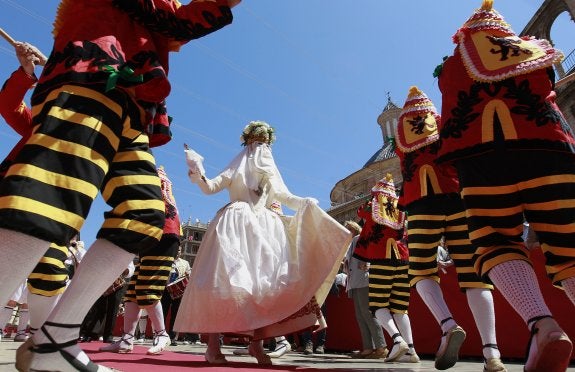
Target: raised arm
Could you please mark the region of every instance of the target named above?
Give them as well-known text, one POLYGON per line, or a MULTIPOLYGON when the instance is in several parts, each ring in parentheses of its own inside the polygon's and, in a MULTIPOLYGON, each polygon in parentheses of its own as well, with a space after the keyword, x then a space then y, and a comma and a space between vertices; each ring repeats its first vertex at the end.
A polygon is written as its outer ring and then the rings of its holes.
POLYGON ((27 43, 16 42, 15 47, 16 55, 21 65, 9 78, 4 84, 0 93, 0 114, 8 124, 19 134, 24 137, 30 133, 32 127, 31 112, 23 101, 28 90, 32 88, 37 81, 34 71, 35 66, 45 62, 38 57, 39 51, 33 46, 27 43))
POLYGON ((219 175, 213 179, 209 179, 204 176, 193 172, 188 170, 188 175, 192 183, 196 183, 205 194, 214 194, 219 192, 229 186, 231 181, 229 177, 227 177, 222 174, 219 175))

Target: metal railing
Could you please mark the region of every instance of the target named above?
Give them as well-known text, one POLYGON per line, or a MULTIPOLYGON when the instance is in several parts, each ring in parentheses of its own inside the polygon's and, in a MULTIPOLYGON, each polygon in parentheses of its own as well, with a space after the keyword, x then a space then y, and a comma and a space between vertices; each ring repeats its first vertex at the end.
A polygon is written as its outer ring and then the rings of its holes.
POLYGON ((575 49, 568 54, 562 62, 561 65, 562 66, 564 71, 565 71, 565 75, 568 75, 574 72, 575 72, 575 49))

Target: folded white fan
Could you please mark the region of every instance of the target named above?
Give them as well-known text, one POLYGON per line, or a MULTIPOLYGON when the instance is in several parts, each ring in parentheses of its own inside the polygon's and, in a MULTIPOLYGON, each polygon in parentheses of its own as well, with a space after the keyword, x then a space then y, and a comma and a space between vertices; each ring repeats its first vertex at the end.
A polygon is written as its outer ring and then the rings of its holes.
POLYGON ((184 144, 185 151, 186 155, 186 162, 190 171, 195 174, 200 174, 198 175, 205 176, 205 171, 203 166, 203 162, 204 158, 196 152, 187 146, 187 144, 184 144))

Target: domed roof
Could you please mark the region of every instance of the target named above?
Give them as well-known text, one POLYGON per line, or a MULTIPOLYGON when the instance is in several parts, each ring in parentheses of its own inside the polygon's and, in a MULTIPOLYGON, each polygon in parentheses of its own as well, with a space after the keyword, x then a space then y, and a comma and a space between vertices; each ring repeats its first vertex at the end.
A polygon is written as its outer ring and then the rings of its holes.
POLYGON ((385 141, 382 147, 375 154, 371 156, 369 160, 365 163, 364 168, 374 163, 392 158, 397 156, 395 152, 395 139, 392 137, 388 137, 385 141))

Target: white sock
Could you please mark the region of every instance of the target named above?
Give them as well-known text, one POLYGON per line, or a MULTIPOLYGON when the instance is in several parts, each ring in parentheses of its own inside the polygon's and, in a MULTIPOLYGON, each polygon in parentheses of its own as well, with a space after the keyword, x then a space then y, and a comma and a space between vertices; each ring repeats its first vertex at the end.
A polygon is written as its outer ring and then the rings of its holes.
POLYGON ((27 277, 32 271, 49 247, 50 243, 19 232, 0 228, 0 241, 2 245, 0 247, 0 283, 2 283, 2 291, 0 291, 0 304, 6 304, 12 294, 27 277))
POLYGON ((151 322, 154 333, 159 333, 161 334, 166 333, 165 328, 165 324, 162 307, 161 302, 158 300, 152 305, 146 307, 146 311, 151 322))
POLYGON ((529 320, 542 316, 551 316, 551 313, 545 302, 539 286, 535 272, 528 262, 521 260, 510 260, 494 266, 487 274, 495 286, 502 294, 508 302, 523 319, 530 329, 529 320))
POLYGON ((412 331, 409 317, 407 313, 394 313, 392 315, 394 319, 398 329, 404 339, 407 343, 410 349, 409 352, 411 354, 415 354, 415 348, 414 350, 412 331))
POLYGON ((275 337, 276 344, 277 343, 290 343, 286 340, 285 336, 277 336, 279 337, 275 337))
POLYGON ((30 311, 30 324, 31 334, 34 334, 44 323, 60 299, 63 294, 59 294, 49 297, 40 295, 29 292, 28 297, 28 303, 30 311))
MULTIPOLYGON (((133 259, 134 254, 128 252, 108 241, 103 239, 97 239, 89 249, 77 269, 73 279, 45 323, 46 331, 38 330, 33 337, 36 345, 53 342, 45 335, 45 331, 58 343, 68 342, 79 338, 79 326, 91 307, 100 296, 125 269, 133 259), (78 327, 61 327, 57 324, 74 325, 78 327), (53 322, 57 325, 49 325, 53 322)), ((69 368, 70 364, 53 353, 44 354, 35 353, 32 363, 31 368, 41 370, 48 365, 55 368, 69 368), (46 363, 46 359, 52 363, 62 363, 55 365, 46 363)), ((75 357, 78 362, 87 365, 90 361, 87 355, 76 344, 62 349, 75 357)))
MULTIPOLYGON (((136 328, 141 320, 140 316, 141 314, 141 310, 138 304, 131 301, 126 301, 124 305, 125 310, 124 313, 124 333, 134 336, 136 328)), ((146 320, 147 322, 147 318, 143 318, 146 320)))
POLYGON ((5 306, 0 310, 0 330, 3 330, 6 325, 10 320, 12 316, 15 307, 5 306))
POLYGON ((571 277, 571 278, 566 279, 561 282, 563 288, 568 297, 575 306, 575 277, 571 277))
MULTIPOLYGON (((392 338, 397 334, 401 334, 395 323, 389 309, 385 308, 379 308, 375 313, 376 318, 380 324, 392 338)), ((395 338, 394 341, 396 340, 400 343, 403 339, 401 335, 395 338)))
POLYGON ((19 321, 17 329, 17 333, 21 334, 23 333, 25 334, 28 327, 29 319, 30 321, 30 316, 29 309, 20 307, 19 310, 19 321))
POLYGON ((452 315, 446 303, 439 283, 431 279, 424 279, 416 282, 416 290, 433 315, 437 322, 441 327, 443 333, 453 328, 456 324, 452 317, 452 315))
POLYGON ((493 298, 491 290, 482 288, 471 288, 466 290, 466 295, 468 303, 472 313, 483 344, 483 355, 485 359, 494 358, 500 358, 500 353, 497 347, 495 324, 495 318, 493 298))

